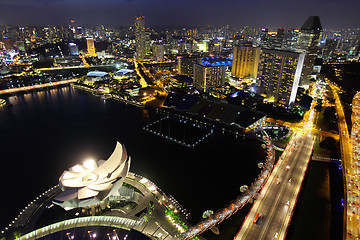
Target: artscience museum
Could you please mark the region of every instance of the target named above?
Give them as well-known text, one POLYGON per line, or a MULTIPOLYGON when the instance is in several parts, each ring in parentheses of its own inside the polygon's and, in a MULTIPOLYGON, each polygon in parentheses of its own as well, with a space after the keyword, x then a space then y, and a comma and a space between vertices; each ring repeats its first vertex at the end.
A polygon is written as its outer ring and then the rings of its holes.
POLYGON ((82 165, 78 164, 63 172, 59 180, 59 184, 61 188, 62 192, 53 199, 53 202, 67 210, 80 207, 87 207, 98 204, 112 195, 117 194, 117 193, 129 171, 130 163, 130 158, 127 154, 125 147, 117 141, 115 149, 111 156, 106 160, 98 160, 100 161, 89 160, 85 161, 82 165))

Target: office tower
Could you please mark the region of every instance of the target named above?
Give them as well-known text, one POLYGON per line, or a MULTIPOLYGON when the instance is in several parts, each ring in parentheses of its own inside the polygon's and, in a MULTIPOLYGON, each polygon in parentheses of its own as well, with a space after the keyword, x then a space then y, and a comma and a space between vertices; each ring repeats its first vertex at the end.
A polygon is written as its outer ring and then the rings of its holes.
POLYGON ((260 40, 260 46, 266 48, 271 48, 269 41, 269 35, 268 35, 269 33, 268 28, 263 28, 261 29, 260 40))
POLYGON ((194 65, 195 63, 199 63, 201 62, 201 58, 198 56, 194 56, 180 56, 176 59, 178 59, 178 73, 182 75, 189 75, 193 76, 194 72, 194 65))
POLYGON ((310 16, 301 28, 299 37, 298 46, 298 50, 307 54, 304 61, 304 65, 302 73, 300 85, 306 87, 309 85, 315 59, 317 55, 318 47, 319 46, 322 29, 319 17, 317 16, 310 16))
POLYGON ((262 49, 260 55, 260 59, 258 73, 258 79, 260 88, 263 90, 267 97, 269 102, 276 102, 287 106, 295 102, 297 91, 304 62, 305 54, 279 50, 266 49, 262 49))
POLYGON ((146 54, 145 37, 145 16, 136 16, 134 22, 135 28, 135 32, 136 50, 136 58, 137 60, 141 60, 145 58, 146 54))
POLYGON ((192 53, 193 51, 193 40, 186 40, 185 43, 185 51, 188 53, 192 53))
POLYGON ((178 53, 180 53, 181 54, 186 52, 186 46, 184 42, 183 43, 182 38, 180 42, 179 40, 178 49, 178 53))
POLYGON ((71 31, 71 32, 75 34, 76 33, 75 24, 75 20, 70 20, 69 28, 71 31))
POLYGON ((68 48, 71 56, 75 56, 79 55, 78 46, 74 43, 71 42, 68 44, 68 48))
POLYGON ((245 79, 252 78, 256 79, 257 75, 258 65, 260 53, 260 47, 252 47, 251 43, 243 46, 235 46, 234 49, 233 54, 232 71, 232 75, 238 78, 245 79))
POLYGON ((94 39, 92 38, 86 38, 87 42, 87 50, 89 55, 91 56, 95 56, 96 54, 95 50, 94 39))
POLYGON ((223 85, 225 80, 225 76, 226 64, 221 64, 221 62, 226 62, 222 60, 224 59, 214 59, 213 61, 209 60, 211 61, 204 60, 200 63, 195 63, 194 66, 194 74, 193 76, 194 80, 193 85, 196 89, 206 92, 211 88, 216 87, 223 85))
POLYGON ((155 61, 159 62, 163 62, 164 60, 164 54, 165 50, 164 48, 164 44, 160 43, 158 43, 153 45, 153 53, 155 60, 155 61))
POLYGON ((285 31, 283 28, 279 28, 275 35, 273 36, 271 40, 271 44, 273 49, 283 50, 283 43, 284 39, 285 31))
POLYGON ((334 39, 330 38, 331 39, 326 39, 324 48, 322 54, 322 59, 325 61, 329 61, 334 53, 335 53, 338 48, 340 44, 340 41, 338 39, 334 39))
POLYGON ((242 33, 243 39, 244 41, 248 41, 254 43, 255 43, 256 39, 255 41, 257 34, 258 36, 258 32, 257 28, 246 26, 243 29, 242 33))
POLYGON ((297 51, 298 47, 298 40, 300 32, 300 30, 298 29, 290 29, 284 33, 283 43, 282 46, 282 50, 295 51, 297 51))
POLYGON ((208 40, 204 40, 200 42, 194 42, 194 50, 198 52, 208 52, 208 46, 209 42, 208 40))

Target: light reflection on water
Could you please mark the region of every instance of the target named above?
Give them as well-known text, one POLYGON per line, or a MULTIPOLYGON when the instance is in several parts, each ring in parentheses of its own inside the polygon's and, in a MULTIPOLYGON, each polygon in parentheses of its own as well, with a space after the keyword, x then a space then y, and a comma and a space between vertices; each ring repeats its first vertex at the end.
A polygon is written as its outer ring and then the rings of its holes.
MULTIPOLYGON (((20 94, 3 98, 13 105, 0 109, 0 141, 3 169, 10 169, 8 175, 0 175, 0 181, 6 194, 13 197, 7 198, 0 198, 0 206, 10 206, 9 216, 16 216, 22 208, 37 195, 57 183, 59 177, 64 170, 89 157, 93 157, 97 159, 107 159, 114 149, 116 140, 123 142, 132 160, 130 171, 144 176, 150 179, 168 194, 173 195, 194 217, 190 220, 194 222, 201 218, 202 212, 209 209, 215 210, 222 207, 239 194, 239 186, 250 183, 258 173, 257 163, 262 160, 263 154, 259 142, 219 134, 215 134, 194 149, 189 149, 143 131, 142 127, 157 118, 155 112, 108 99, 106 101, 87 92, 74 89, 69 86, 36 92, 20 94), (17 185, 14 181, 20 180, 21 184, 17 185)), ((5 226, 12 217, 1 217, 0 226, 5 226)))

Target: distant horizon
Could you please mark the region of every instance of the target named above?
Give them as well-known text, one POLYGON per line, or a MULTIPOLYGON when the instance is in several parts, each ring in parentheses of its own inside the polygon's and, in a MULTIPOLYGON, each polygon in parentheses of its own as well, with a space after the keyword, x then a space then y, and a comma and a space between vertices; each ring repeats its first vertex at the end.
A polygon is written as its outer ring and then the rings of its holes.
POLYGON ((319 0, 315 1, 311 0, 296 1, 282 0, 271 1, 263 0, 246 1, 242 0, 226 0, 220 1, 210 0, 104 0, 100 2, 95 0, 2 0, 0 4, 0 24, 7 24, 19 26, 67 26, 72 18, 78 26, 93 26, 102 25, 111 27, 122 26, 132 26, 135 16, 142 15, 146 17, 146 26, 152 28, 156 27, 169 26, 244 26, 276 28, 280 27, 288 29, 293 28, 300 28, 309 16, 319 16, 323 29, 339 30, 360 28, 360 16, 358 12, 360 1, 354 0, 319 0))
MULTIPOLYGON (((292 27, 288 27, 280 26, 272 27, 264 25, 265 26, 256 26, 246 25, 242 26, 236 25, 231 25, 227 24, 225 25, 170 25, 155 25, 153 26, 145 25, 145 28, 156 29, 171 29, 171 28, 175 29, 182 28, 191 29, 198 28, 215 27, 219 28, 229 26, 229 28, 245 28, 245 27, 261 29, 259 28, 267 28, 273 31, 275 31, 280 28, 282 28, 286 30, 295 29, 300 29, 301 27, 302 26, 292 27)), ((69 24, 56 24, 34 25, 18 24, 4 23, 0 23, 0 26, 25 27, 34 28, 38 27, 42 28, 51 27, 67 27, 71 24, 69 20, 69 24)), ((123 27, 129 28, 134 26, 133 24, 125 25, 107 25, 103 24, 91 25, 77 25, 75 22, 75 26, 78 27, 92 28, 102 26, 115 29, 120 28, 125 28, 123 27)), ((330 31, 356 30, 360 30, 360 25, 359 27, 347 28, 336 29, 328 28, 323 28, 323 30, 330 31)))

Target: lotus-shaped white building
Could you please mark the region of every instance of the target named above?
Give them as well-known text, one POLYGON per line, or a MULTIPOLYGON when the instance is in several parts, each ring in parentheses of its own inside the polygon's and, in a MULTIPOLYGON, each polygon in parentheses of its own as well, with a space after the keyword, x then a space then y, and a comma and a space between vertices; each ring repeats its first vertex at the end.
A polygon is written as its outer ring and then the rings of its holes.
POLYGON ((64 171, 59 180, 60 181, 59 185, 63 191, 54 198, 53 202, 67 210, 79 207, 85 207, 97 204, 104 200, 118 191, 128 173, 130 165, 130 157, 128 157, 125 147, 117 141, 115 149, 111 156, 106 160, 100 160, 96 162, 92 160, 85 161, 82 165, 76 165, 66 171, 64 171))

